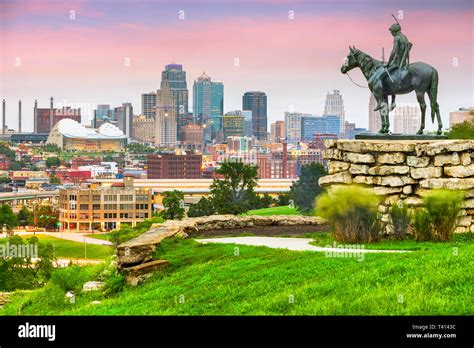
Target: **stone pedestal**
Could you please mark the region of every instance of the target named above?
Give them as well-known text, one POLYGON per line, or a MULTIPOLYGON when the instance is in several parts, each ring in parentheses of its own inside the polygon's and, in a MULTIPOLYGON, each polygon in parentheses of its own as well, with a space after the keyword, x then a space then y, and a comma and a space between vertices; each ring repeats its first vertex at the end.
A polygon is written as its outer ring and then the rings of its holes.
POLYGON ((319 179, 319 184, 323 187, 330 189, 333 185, 360 184, 372 188, 375 194, 383 196, 379 211, 383 213, 382 221, 389 222, 388 207, 395 202, 404 201, 412 208, 422 204, 422 196, 431 190, 441 188, 455 190, 463 190, 467 192, 456 232, 463 232, 474 231, 474 175, 474 162, 473 158, 474 140, 325 140, 326 148, 324 156, 328 163, 328 175, 319 179))

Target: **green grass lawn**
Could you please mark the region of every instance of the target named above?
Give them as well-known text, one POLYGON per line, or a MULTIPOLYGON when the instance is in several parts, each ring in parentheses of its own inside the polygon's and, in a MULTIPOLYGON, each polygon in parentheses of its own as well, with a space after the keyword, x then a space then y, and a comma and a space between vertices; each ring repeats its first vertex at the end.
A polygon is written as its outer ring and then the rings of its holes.
MULTIPOLYGON (((170 267, 167 271, 155 274, 145 283, 135 288, 127 287, 114 297, 106 298, 99 294, 93 296, 102 303, 92 306, 90 295, 78 296, 75 304, 55 307, 52 301, 39 301, 47 296, 43 289, 13 297, 12 302, 6 305, 3 314, 44 315, 379 315, 474 315, 474 244, 469 240, 458 240, 454 250, 452 243, 445 244, 439 243, 432 247, 403 254, 367 254, 362 261, 352 258, 334 258, 318 252, 302 252, 227 244, 200 244, 192 240, 166 240, 158 247, 157 258, 170 260, 170 267)), ((405 248, 409 248, 412 242, 407 242, 405 248)))
POLYGON ((261 209, 251 210, 246 213, 245 215, 259 215, 263 216, 276 215, 301 215, 301 213, 295 208, 291 208, 287 206, 279 206, 275 207, 261 209))
POLYGON ((108 233, 105 233, 101 234, 87 234, 86 237, 87 237, 103 240, 109 240, 109 235, 108 233))
MULTIPOLYGON (((91 244, 86 244, 86 250, 83 243, 66 240, 45 235, 35 235, 41 242, 51 244, 54 246, 54 250, 56 258, 84 258, 86 252, 88 259, 104 259, 114 253, 114 248, 110 246, 97 245, 91 244)), ((0 243, 4 243, 8 240, 4 238, 0 239, 0 243)), ((33 236, 24 236, 21 238, 26 239, 30 238, 33 236)))

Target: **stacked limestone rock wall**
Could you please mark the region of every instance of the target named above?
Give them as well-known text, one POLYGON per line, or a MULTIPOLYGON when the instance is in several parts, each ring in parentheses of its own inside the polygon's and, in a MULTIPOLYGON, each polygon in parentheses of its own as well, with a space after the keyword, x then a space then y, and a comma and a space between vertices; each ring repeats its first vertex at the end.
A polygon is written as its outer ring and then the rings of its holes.
POLYGON ((324 157, 328 162, 328 175, 320 178, 319 184, 327 188, 334 185, 359 184, 372 188, 375 194, 383 196, 379 209, 382 214, 382 220, 386 225, 387 231, 390 231, 390 218, 388 213, 390 205, 395 202, 404 201, 412 208, 422 205, 422 198, 429 190, 441 188, 455 190, 466 190, 466 196, 455 233, 462 232, 474 231, 474 140, 406 140, 402 141, 388 140, 327 140, 324 157))

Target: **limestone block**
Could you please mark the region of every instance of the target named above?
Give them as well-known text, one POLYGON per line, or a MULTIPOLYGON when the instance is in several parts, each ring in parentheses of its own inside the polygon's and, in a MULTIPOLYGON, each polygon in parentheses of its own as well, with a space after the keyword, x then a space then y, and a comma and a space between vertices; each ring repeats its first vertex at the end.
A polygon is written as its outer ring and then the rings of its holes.
POLYGON ((460 178, 469 177, 474 176, 474 164, 468 164, 470 165, 462 166, 464 165, 458 166, 453 166, 445 167, 444 169, 444 173, 448 176, 460 178))
POLYGON ((367 174, 369 170, 369 166, 368 165, 360 164, 351 164, 350 166, 349 173, 354 174, 367 174))
POLYGON ((375 183, 375 177, 371 176, 367 176, 359 175, 353 178, 353 183, 371 185, 375 183))
POLYGON ((469 152, 465 152, 460 155, 461 164, 465 166, 470 165, 472 160, 471 158, 471 154, 469 152))
POLYGON ((327 149, 331 149, 336 148, 337 144, 337 140, 335 139, 327 139, 323 141, 324 144, 327 149))
POLYGON ((373 188, 373 192, 377 195, 388 195, 402 192, 402 187, 396 187, 378 186, 374 186, 373 188))
POLYGON ((387 223, 389 223, 391 220, 390 214, 382 214, 381 221, 387 223))
POLYGON ((469 227, 470 226, 472 221, 472 217, 469 215, 465 215, 467 216, 462 216, 458 218, 457 225, 460 226, 465 226, 469 227))
POLYGON ((470 209, 474 208, 474 199, 468 199, 464 200, 461 204, 461 207, 464 208, 472 208, 470 209))
POLYGON ((319 185, 322 186, 326 186, 328 185, 341 183, 346 184, 350 184, 353 182, 351 173, 346 172, 341 172, 335 174, 329 175, 319 178, 319 185))
POLYGON ((411 141, 404 141, 382 140, 348 140, 342 139, 337 141, 337 148, 343 151, 363 153, 372 152, 415 152, 415 144, 411 141))
POLYGON ((448 189, 453 190, 460 189, 458 190, 474 189, 474 178, 434 178, 432 179, 427 179, 419 181, 420 187, 426 189, 448 189))
POLYGON ((444 153, 455 152, 460 152, 474 149, 474 140, 445 140, 443 141, 435 141, 423 144, 420 144, 415 147, 417 156, 427 155, 428 156, 433 156, 444 153))
POLYGON ((411 156, 407 156, 407 165, 411 167, 415 167, 418 168, 423 167, 427 167, 429 163, 430 159, 429 157, 423 157, 411 156))
POLYGON ((401 200, 400 199, 399 195, 398 195, 394 194, 396 195, 391 195, 386 197, 384 203, 386 205, 390 206, 395 203, 397 203, 401 200))
POLYGON ((423 200, 417 197, 413 197, 413 196, 411 197, 407 197, 409 198, 405 199, 405 203, 410 206, 419 206, 423 205, 423 200))
MULTIPOLYGON (((463 209, 460 210, 458 215, 461 216, 463 216, 468 215, 467 210, 463 209)), ((471 215, 470 213, 469 215, 471 215)))
POLYGON ((374 180, 376 184, 383 186, 389 186, 393 187, 400 186, 404 186, 404 182, 401 176, 383 176, 381 177, 374 177, 375 180, 374 180))
POLYGON ((412 194, 413 190, 411 185, 406 185, 408 186, 404 186, 403 189, 403 193, 407 195, 408 195, 412 194))
POLYGON ((397 152, 393 153, 388 153, 379 155, 377 159, 377 163, 380 164, 400 164, 405 162, 405 154, 400 152, 397 152))
POLYGON ((374 156, 370 154, 363 154, 357 153, 347 152, 343 154, 344 161, 354 163, 374 163, 375 161, 374 156))
POLYGON ((454 230, 454 233, 464 233, 469 231, 469 229, 465 227, 460 227, 462 226, 458 227, 454 230))
POLYGON ((368 174, 373 175, 379 175, 384 176, 382 175, 403 174, 408 174, 409 172, 409 167, 407 166, 396 166, 384 165, 382 166, 376 166, 372 167, 368 170, 368 174))
POLYGON ((438 167, 427 167, 425 168, 412 168, 410 169, 411 177, 415 179, 423 179, 421 178, 427 179, 434 178, 438 178, 442 176, 442 168, 438 167))
POLYGON ((474 215, 474 209, 466 209, 465 211, 467 215, 474 215))
POLYGON ((327 149, 323 151, 323 158, 329 160, 343 160, 343 152, 342 152, 337 149, 327 149))
POLYGON ((470 226, 470 232, 474 232, 474 224, 470 226))
POLYGON ((436 155, 434 158, 434 165, 436 166, 451 165, 458 165, 461 163, 460 158, 457 152, 452 152, 454 153, 436 155))
POLYGON ((385 214, 383 213, 388 213, 389 209, 387 206, 381 204, 379 205, 378 206, 378 210, 379 212, 385 214))
POLYGON ((343 171, 347 171, 349 169, 350 165, 350 164, 345 162, 333 160, 328 162, 328 173, 331 174, 332 174, 343 171))

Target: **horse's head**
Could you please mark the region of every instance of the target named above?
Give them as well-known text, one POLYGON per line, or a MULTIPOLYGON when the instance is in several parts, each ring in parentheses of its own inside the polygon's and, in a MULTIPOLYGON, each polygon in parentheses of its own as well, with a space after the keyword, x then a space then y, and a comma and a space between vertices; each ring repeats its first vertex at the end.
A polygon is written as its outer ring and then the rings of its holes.
POLYGON ((358 66, 357 55, 359 53, 355 46, 349 47, 350 51, 347 57, 344 59, 344 63, 341 67, 341 73, 345 74, 346 73, 354 68, 358 66))

